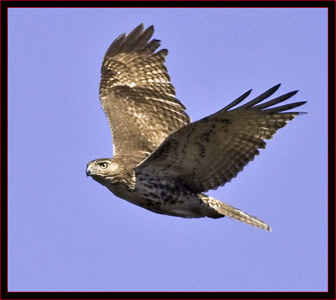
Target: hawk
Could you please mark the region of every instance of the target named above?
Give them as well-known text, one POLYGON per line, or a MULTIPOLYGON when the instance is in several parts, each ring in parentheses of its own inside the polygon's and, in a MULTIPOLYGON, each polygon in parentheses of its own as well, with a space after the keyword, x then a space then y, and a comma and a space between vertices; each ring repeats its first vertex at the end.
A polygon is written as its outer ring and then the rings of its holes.
POLYGON ((111 44, 105 54, 101 69, 101 77, 99 93, 102 107, 108 119, 113 140, 113 158, 96 159, 88 163, 86 174, 109 189, 115 195, 137 205, 156 213, 187 218, 220 218, 226 216, 257 227, 270 231, 269 225, 255 217, 205 194, 208 190, 215 189, 231 181, 265 146, 265 139, 271 139, 275 132, 301 113, 287 111, 306 103, 298 102, 274 106, 292 97, 297 91, 290 92, 270 100, 264 101, 276 92, 280 85, 276 85, 254 99, 239 106, 250 94, 251 89, 217 112, 193 123, 185 111, 186 107, 175 97, 175 91, 165 66, 165 58, 169 52, 165 49, 158 50, 161 41, 151 38, 154 32, 153 25, 145 29, 142 23, 129 34, 122 34, 111 44))

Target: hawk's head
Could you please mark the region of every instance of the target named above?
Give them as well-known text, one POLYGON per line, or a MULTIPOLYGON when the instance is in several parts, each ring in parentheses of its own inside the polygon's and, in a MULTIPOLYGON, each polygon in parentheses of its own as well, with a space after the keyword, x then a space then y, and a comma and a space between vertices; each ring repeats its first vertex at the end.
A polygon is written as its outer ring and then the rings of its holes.
POLYGON ((134 171, 126 171, 122 160, 115 158, 105 158, 101 159, 94 160, 88 163, 86 171, 87 176, 91 176, 93 179, 106 187, 119 197, 124 198, 128 195, 124 194, 130 189, 134 188, 135 184, 135 178, 134 171))
POLYGON ((116 184, 120 182, 123 169, 117 161, 116 163, 113 159, 107 158, 102 158, 104 159, 100 159, 94 160, 88 163, 86 171, 86 175, 91 177, 98 182, 104 185, 116 183, 116 184))

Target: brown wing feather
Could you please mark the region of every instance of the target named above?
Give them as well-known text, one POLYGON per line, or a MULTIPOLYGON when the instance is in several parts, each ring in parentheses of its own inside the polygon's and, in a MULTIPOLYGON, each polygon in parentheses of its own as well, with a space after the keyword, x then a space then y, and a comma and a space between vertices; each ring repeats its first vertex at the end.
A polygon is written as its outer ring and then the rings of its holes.
POLYGON ((249 95, 249 91, 216 113, 186 126, 172 134, 142 163, 137 167, 136 171, 149 172, 160 172, 160 176, 168 176, 174 178, 194 192, 199 193, 222 186, 233 178, 259 153, 258 149, 265 148, 264 139, 270 139, 276 131, 300 113, 296 112, 282 112, 301 105, 306 102, 297 102, 273 108, 275 104, 280 103, 293 96, 296 92, 292 92, 263 103, 258 104, 278 90, 279 84, 256 98, 239 107, 234 107, 249 95))
POLYGON ((155 52, 160 45, 160 40, 150 39, 154 31, 153 25, 144 30, 142 23, 128 35, 122 34, 113 42, 106 52, 102 65, 101 72, 100 93, 101 103, 109 122, 113 138, 114 156, 119 154, 126 155, 130 154, 138 156, 140 161, 158 147, 168 135, 190 122, 190 117, 184 112, 185 108, 181 102, 175 98, 175 90, 171 82, 164 63, 168 51, 165 49, 155 52))

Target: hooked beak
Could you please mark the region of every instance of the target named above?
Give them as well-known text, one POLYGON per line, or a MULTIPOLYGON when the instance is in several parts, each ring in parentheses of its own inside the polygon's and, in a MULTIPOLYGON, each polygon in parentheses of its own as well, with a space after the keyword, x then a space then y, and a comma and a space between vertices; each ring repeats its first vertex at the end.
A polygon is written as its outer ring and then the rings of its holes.
POLYGON ((92 165, 90 162, 87 166, 86 172, 86 176, 91 176, 92 172, 92 165))

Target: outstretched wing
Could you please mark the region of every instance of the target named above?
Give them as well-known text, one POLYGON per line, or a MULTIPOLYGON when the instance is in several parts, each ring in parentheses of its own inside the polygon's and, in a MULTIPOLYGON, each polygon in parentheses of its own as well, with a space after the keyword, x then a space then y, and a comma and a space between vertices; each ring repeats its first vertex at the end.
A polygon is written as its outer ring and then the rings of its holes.
POLYGON ((250 94, 251 90, 247 92, 218 112, 184 127, 172 134, 143 162, 135 168, 137 172, 160 172, 161 177, 167 176, 177 180, 195 193, 204 192, 210 189, 214 189, 230 181, 259 153, 258 149, 265 148, 264 139, 270 139, 276 131, 300 113, 296 112, 283 112, 302 105, 306 102, 298 102, 275 107, 273 105, 283 102, 298 92, 291 92, 266 102, 260 103, 270 96, 281 86, 277 85, 246 104, 235 107, 250 94))
POLYGON ((101 103, 109 122, 113 140, 114 156, 121 154, 138 156, 140 161, 158 147, 168 135, 190 122, 189 116, 185 113, 183 104, 175 98, 175 91, 164 64, 168 51, 165 49, 155 52, 160 45, 160 40, 150 39, 154 31, 153 25, 144 30, 142 23, 128 35, 122 34, 109 47, 104 57, 101 70, 100 95, 101 103))

